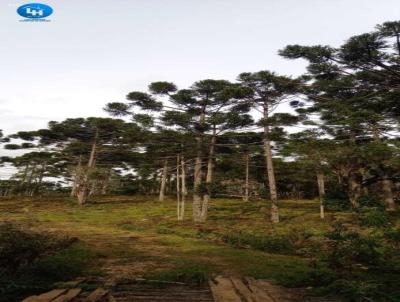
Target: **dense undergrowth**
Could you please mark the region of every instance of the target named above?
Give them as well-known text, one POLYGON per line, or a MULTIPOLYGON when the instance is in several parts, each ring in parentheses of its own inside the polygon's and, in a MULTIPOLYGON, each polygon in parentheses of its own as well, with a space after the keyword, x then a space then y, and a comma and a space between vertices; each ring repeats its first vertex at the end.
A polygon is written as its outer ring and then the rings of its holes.
POLYGON ((32 294, 42 292, 51 288, 54 282, 69 280, 82 274, 88 267, 93 258, 90 252, 75 238, 63 237, 52 235, 45 233, 33 232, 22 228, 16 225, 8 223, 4 223, 0 225, 0 301, 18 301, 26 294, 32 294))
MULTIPOLYGON (((335 210, 335 200, 331 202, 324 220, 319 219, 318 201, 283 201, 281 205, 281 223, 274 225, 264 218, 268 206, 262 201, 244 202, 240 200, 218 199, 211 204, 209 219, 206 224, 194 225, 190 219, 190 203, 187 207, 186 219, 179 223, 175 217, 175 202, 171 200, 163 203, 152 201, 147 197, 119 197, 113 196, 95 200, 83 208, 78 207, 63 199, 53 202, 49 199, 23 202, 24 211, 19 211, 12 200, 8 205, 14 208, 12 217, 21 224, 27 223, 52 227, 74 234, 78 229, 82 234, 91 232, 93 228, 112 237, 122 232, 145 238, 144 242, 134 241, 127 247, 114 246, 108 251, 109 242, 100 248, 105 257, 115 258, 123 257, 123 261, 133 260, 148 268, 141 277, 149 279, 201 284, 205 282, 210 275, 222 273, 231 273, 274 280, 283 285, 293 287, 308 287, 311 293, 322 295, 339 295, 350 301, 400 301, 400 238, 399 217, 397 213, 389 214, 370 200, 364 201, 357 213, 347 209, 335 210)), ((50 245, 46 252, 38 251, 39 256, 20 268, 17 273, 7 271, 3 274, 13 274, 20 291, 23 278, 32 278, 32 271, 36 271, 35 278, 41 282, 69 279, 83 273, 75 268, 90 267, 89 252, 81 242, 72 243, 68 240, 50 239, 46 234, 40 241, 50 245)), ((34 243, 38 236, 28 232, 34 243)), ((97 247, 90 247, 95 253, 97 247)))

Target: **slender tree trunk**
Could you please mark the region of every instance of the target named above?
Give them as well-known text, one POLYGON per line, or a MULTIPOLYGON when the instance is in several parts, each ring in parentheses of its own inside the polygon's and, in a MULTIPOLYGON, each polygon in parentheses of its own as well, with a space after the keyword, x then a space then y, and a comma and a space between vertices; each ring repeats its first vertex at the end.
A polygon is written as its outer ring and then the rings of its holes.
MULTIPOLYGON (((277 194, 275 174, 274 169, 272 157, 271 143, 269 138, 270 130, 269 125, 264 125, 264 153, 266 160, 267 172, 269 187, 271 203, 271 220, 274 224, 279 222, 279 216, 278 199, 277 194)), ((268 106, 266 103, 264 106, 264 119, 266 120, 268 117, 268 106)))
POLYGON ((27 179, 26 184, 27 182, 27 186, 25 191, 25 195, 30 196, 32 196, 31 193, 32 188, 33 184, 33 179, 34 179, 37 168, 36 164, 33 164, 31 171, 28 178, 27 179))
POLYGON ((323 219, 324 219, 325 215, 324 214, 324 204, 325 186, 325 179, 324 174, 322 171, 318 170, 317 173, 317 179, 319 195, 320 203, 320 218, 323 219))
MULTIPOLYGON (((365 168, 361 168, 360 171, 360 173, 362 177, 362 182, 363 182, 367 179, 367 175, 366 170, 365 168)), ((363 185, 362 186, 362 193, 364 196, 368 196, 369 195, 369 191, 367 186, 363 185)))
POLYGON ((199 222, 201 220, 202 200, 200 190, 200 188, 202 180, 202 169, 201 148, 201 141, 200 137, 199 137, 195 139, 199 142, 197 142, 197 154, 195 159, 194 172, 193 198, 193 218, 195 222, 199 222))
POLYGON ((184 156, 182 154, 181 156, 181 207, 180 211, 181 217, 180 215, 179 220, 183 220, 185 211, 185 203, 187 194, 186 181, 186 172, 184 156))
POLYGON ((391 179, 385 178, 382 182, 383 196, 386 207, 386 211, 388 211, 392 212, 396 210, 396 207, 393 195, 393 189, 392 191, 393 185, 393 183, 391 179))
POLYGON ((207 220, 208 206, 210 201, 211 193, 211 187, 213 179, 214 161, 215 150, 216 136, 216 129, 214 128, 210 143, 209 154, 208 158, 207 167, 206 182, 207 190, 204 196, 203 197, 203 201, 201 215, 201 219, 203 222, 207 220))
POLYGON ((74 171, 74 175, 72 187, 70 194, 70 197, 74 197, 77 195, 77 191, 79 179, 82 172, 82 157, 80 154, 77 166, 74 171))
POLYGON ((177 219, 180 220, 181 215, 180 210, 181 212, 181 193, 180 174, 180 156, 178 153, 177 157, 176 170, 176 185, 177 203, 177 219))
POLYGON ((353 172, 350 172, 348 180, 348 193, 351 205, 354 208, 358 208, 359 206, 358 200, 360 197, 361 190, 360 185, 357 180, 356 177, 353 172))
POLYGON ((250 201, 249 200, 249 160, 249 154, 248 151, 245 155, 245 187, 243 200, 246 202, 250 201))
MULTIPOLYGON (((384 179, 382 181, 382 188, 384 203, 385 201, 386 211, 387 211, 391 212, 396 210, 396 207, 393 194, 393 184, 392 180, 388 178, 388 175, 384 175, 384 179)), ((380 135, 379 130, 377 126, 376 125, 373 129, 373 133, 374 141, 376 142, 380 142, 380 135)), ((399 37, 398 35, 396 36, 397 40, 397 44, 399 53, 400 53, 400 44, 399 37)), ((385 168, 382 164, 382 169, 385 174, 385 168)))
POLYGON ((166 186, 167 176, 168 162, 166 158, 164 161, 161 178, 161 183, 159 195, 159 201, 164 201, 165 195, 166 186))
POLYGON ((78 190, 77 194, 78 200, 78 204, 81 205, 85 204, 87 200, 89 192, 89 174, 91 169, 95 167, 95 163, 97 147, 98 131, 99 130, 96 130, 94 139, 93 140, 92 146, 86 171, 83 172, 82 179, 78 186, 78 190))
MULTIPOLYGON (((202 166, 202 154, 203 136, 203 132, 197 134, 196 139, 196 155, 194 169, 194 173, 193 196, 193 218, 194 222, 202 222, 201 216, 202 212, 202 196, 200 191, 203 177, 202 166)), ((200 116, 199 122, 201 126, 204 126, 205 120, 205 107, 203 107, 202 112, 200 116)))
POLYGON ((171 174, 168 174, 167 172, 167 178, 165 191, 166 193, 164 194, 168 195, 172 193, 172 187, 171 174))

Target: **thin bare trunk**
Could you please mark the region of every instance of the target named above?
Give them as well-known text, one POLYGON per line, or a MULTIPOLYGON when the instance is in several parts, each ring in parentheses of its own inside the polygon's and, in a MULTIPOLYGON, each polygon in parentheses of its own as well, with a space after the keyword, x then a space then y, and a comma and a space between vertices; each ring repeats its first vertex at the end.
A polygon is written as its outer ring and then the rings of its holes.
POLYGON ((180 210, 181 212, 181 193, 180 174, 180 156, 178 153, 177 157, 176 172, 176 185, 177 203, 177 219, 180 220, 181 215, 180 210))
POLYGON ((91 169, 95 167, 96 154, 97 148, 98 130, 96 130, 94 139, 93 140, 92 146, 86 171, 83 172, 82 178, 78 186, 78 194, 77 192, 78 201, 79 205, 82 205, 86 203, 89 193, 89 174, 91 169))
POLYGON ((360 185, 358 182, 354 173, 350 173, 348 180, 348 193, 351 205, 354 208, 358 208, 359 206, 358 199, 360 198, 361 194, 360 195, 361 191, 360 185))
POLYGON ((208 207, 210 201, 211 193, 211 187, 213 179, 214 161, 215 150, 216 136, 216 129, 214 128, 210 143, 209 154, 208 158, 207 167, 206 182, 207 190, 204 196, 203 197, 203 201, 201 215, 201 220, 204 221, 207 219, 208 207))
MULTIPOLYGON (((272 156, 271 144, 269 136, 270 132, 270 129, 268 125, 264 125, 264 153, 266 160, 267 172, 269 187, 271 203, 271 220, 274 224, 279 222, 279 214, 278 201, 275 176, 273 163, 272 156)), ((264 119, 266 120, 268 117, 268 107, 266 103, 264 106, 264 119)))
POLYGON ((249 160, 249 153, 246 153, 245 156, 245 187, 243 200, 246 202, 250 201, 249 200, 249 160))
POLYGON ((77 166, 75 169, 74 174, 73 182, 71 191, 70 196, 71 197, 75 197, 77 193, 78 181, 81 173, 82 167, 82 157, 80 154, 77 166))
POLYGON ((382 182, 383 196, 386 207, 386 211, 388 211, 392 212, 396 210, 396 207, 393 195, 393 189, 392 191, 393 186, 393 183, 391 179, 385 178, 382 182))
POLYGON ((181 159, 181 207, 180 211, 181 217, 179 217, 179 220, 183 220, 184 216, 185 208, 185 203, 187 194, 186 181, 186 172, 184 156, 182 154, 181 159))
MULTIPOLYGON (((364 182, 368 177, 367 178, 367 173, 365 168, 361 168, 360 171, 360 173, 362 177, 362 182, 364 182)), ((369 195, 369 191, 367 186, 363 185, 362 186, 362 194, 365 196, 369 195)))
POLYGON ((201 184, 202 180, 202 168, 201 149, 201 145, 200 138, 195 138, 198 140, 197 147, 198 149, 197 154, 195 159, 194 174, 193 196, 193 218, 195 222, 199 222, 201 219, 202 199, 199 191, 200 189, 201 184))
POLYGON ((317 178, 318 188, 320 203, 320 218, 323 219, 324 219, 325 216, 324 211, 324 204, 325 186, 325 179, 324 174, 322 171, 318 170, 317 173, 317 178))
POLYGON ((161 182, 159 196, 159 201, 164 201, 165 195, 166 185, 167 177, 168 161, 165 159, 164 161, 161 178, 161 182))
MULTIPOLYGON (((202 198, 200 190, 203 177, 202 168, 202 153, 203 137, 203 133, 198 133, 196 137, 196 155, 194 169, 194 173, 193 196, 193 218, 194 222, 202 222, 202 198)), ((205 106, 204 106, 200 115, 199 123, 202 127, 205 122, 205 106)))

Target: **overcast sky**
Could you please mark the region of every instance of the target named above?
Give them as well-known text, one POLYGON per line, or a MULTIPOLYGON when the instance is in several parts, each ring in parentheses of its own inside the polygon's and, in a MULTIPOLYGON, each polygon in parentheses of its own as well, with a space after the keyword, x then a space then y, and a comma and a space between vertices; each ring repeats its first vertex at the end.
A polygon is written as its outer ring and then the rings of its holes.
POLYGON ((71 117, 107 115, 101 110, 106 102, 121 101, 129 91, 145 89, 149 82, 161 80, 173 81, 182 88, 197 80, 208 78, 233 80, 240 72, 267 69, 288 75, 300 75, 304 70, 304 63, 281 59, 276 52, 288 44, 327 44, 338 46, 349 36, 369 31, 377 24, 385 21, 400 19, 400 0, 138 0, 89 1, 75 0, 43 1, 55 10, 49 18, 52 22, 18 22, 23 18, 16 14, 17 7, 30 1, 0 0, 0 128, 9 133, 21 130, 31 130, 46 126, 48 120, 60 120, 71 117))

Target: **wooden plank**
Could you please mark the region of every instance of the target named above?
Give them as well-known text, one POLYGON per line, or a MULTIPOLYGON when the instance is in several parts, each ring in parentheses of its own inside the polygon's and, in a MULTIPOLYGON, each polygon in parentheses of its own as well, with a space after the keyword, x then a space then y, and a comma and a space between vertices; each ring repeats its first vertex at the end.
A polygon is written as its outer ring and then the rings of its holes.
POLYGON ((215 282, 211 280, 209 282, 213 297, 214 297, 215 302, 242 302, 242 301, 240 297, 236 292, 234 287, 230 279, 219 276, 215 278, 215 282))
POLYGON ((55 289, 46 293, 36 296, 32 296, 25 299, 21 302, 49 302, 61 295, 67 291, 67 289, 55 289))
POLYGON ((52 302, 68 302, 72 300, 79 295, 82 290, 79 288, 74 288, 69 290, 68 291, 68 292, 62 295, 57 297, 56 299, 52 300, 52 302))
POLYGON ((246 278, 247 283, 248 281, 248 286, 250 289, 254 294, 254 296, 257 302, 279 302, 274 299, 264 290, 258 285, 255 279, 251 278, 246 278))
POLYGON ((231 281, 234 286, 239 294, 242 298, 242 300, 244 300, 247 302, 258 302, 253 292, 238 278, 230 277, 231 281))
POLYGON ((92 292, 84 301, 87 302, 95 302, 101 300, 108 292, 108 291, 102 288, 98 288, 92 292))

